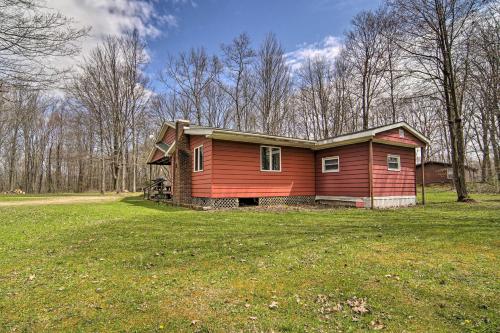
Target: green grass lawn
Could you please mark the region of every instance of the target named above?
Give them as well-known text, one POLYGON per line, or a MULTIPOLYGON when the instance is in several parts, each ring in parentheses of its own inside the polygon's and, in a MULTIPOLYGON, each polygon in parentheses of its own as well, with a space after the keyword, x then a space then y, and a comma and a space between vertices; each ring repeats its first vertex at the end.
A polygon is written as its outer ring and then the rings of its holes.
POLYGON ((126 197, 117 202, 35 206, 0 207, 0 331, 33 332, 47 331, 130 332, 344 332, 380 329, 393 332, 498 332, 500 325, 500 195, 476 195, 477 204, 455 204, 453 193, 433 190, 428 194, 428 206, 394 210, 333 209, 329 210, 279 209, 200 212, 163 206, 144 201, 137 197, 126 197), (364 306, 352 307, 355 296, 364 306), (361 314, 364 307, 370 312, 361 314))

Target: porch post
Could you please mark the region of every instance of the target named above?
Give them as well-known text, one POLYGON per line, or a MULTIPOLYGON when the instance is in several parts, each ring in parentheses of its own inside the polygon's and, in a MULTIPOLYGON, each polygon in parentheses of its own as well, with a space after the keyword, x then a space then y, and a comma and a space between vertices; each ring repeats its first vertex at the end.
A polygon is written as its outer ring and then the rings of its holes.
POLYGON ((369 185, 370 205, 370 209, 374 209, 374 200, 373 181, 373 141, 374 140, 370 139, 369 144, 369 185))
POLYGON ((148 187, 148 192, 147 197, 149 201, 150 199, 150 194, 151 188, 150 188, 152 181, 152 164, 149 164, 149 182, 150 180, 148 187))
POLYGON ((425 169, 425 146, 422 146, 421 149, 421 170, 422 182, 421 186, 422 194, 422 204, 425 205, 425 169))

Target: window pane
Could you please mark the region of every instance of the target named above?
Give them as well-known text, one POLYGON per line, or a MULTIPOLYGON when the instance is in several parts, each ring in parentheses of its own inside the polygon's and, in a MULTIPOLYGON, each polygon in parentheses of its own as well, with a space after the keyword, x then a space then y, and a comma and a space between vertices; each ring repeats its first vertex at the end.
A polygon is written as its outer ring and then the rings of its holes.
POLYGON ((198 171, 198 149, 195 149, 194 154, 194 171, 198 171))
POLYGON ((269 166, 270 162, 269 157, 269 148, 267 147, 261 147, 261 169, 264 170, 269 170, 269 166))
POLYGON ((272 170, 277 171, 281 170, 280 169, 280 149, 278 148, 272 148, 272 170))
POLYGON ((324 162, 324 170, 327 171, 337 171, 339 168, 339 159, 337 158, 333 159, 325 159, 324 162))
POLYGON ((200 147, 199 150, 199 169, 200 171, 203 170, 203 147, 200 147))
POLYGON ((388 156, 387 163, 388 161, 388 168, 390 169, 399 170, 400 166, 399 163, 399 158, 396 156, 388 156))

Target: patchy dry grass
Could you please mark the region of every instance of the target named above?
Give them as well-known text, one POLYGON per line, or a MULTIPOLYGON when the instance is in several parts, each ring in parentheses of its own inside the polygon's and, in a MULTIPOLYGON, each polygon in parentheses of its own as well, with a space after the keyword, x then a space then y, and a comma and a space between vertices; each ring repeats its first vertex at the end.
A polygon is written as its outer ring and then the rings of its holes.
POLYGON ((60 205, 0 207, 0 331, 85 331, 184 332, 255 331, 304 332, 359 331, 377 329, 394 332, 497 332, 500 322, 500 274, 499 270, 500 240, 500 195, 477 195, 478 204, 455 204, 453 193, 435 190, 429 194, 429 206, 408 209, 376 211, 349 209, 319 210, 244 210, 217 212, 199 212, 162 206, 144 201, 137 197, 126 197, 118 202, 86 203, 60 205), (271 302, 277 302, 277 308, 269 309, 271 302))

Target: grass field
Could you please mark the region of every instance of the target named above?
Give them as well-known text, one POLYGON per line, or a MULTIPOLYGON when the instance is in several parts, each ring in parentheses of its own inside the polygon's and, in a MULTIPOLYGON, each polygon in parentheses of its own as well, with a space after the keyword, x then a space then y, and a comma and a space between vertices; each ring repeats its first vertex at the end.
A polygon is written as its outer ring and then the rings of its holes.
MULTIPOLYGON (((477 204, 455 204, 453 193, 434 190, 428 194, 428 206, 394 210, 333 209, 329 210, 282 209, 200 212, 162 206, 130 196, 100 203, 0 206, 0 331, 31 332, 79 331, 92 332, 123 331, 132 332, 322 332, 378 330, 393 332, 498 332, 500 325, 500 195, 476 195, 477 204)), ((0 201, 15 200, 0 196, 0 201)))

